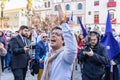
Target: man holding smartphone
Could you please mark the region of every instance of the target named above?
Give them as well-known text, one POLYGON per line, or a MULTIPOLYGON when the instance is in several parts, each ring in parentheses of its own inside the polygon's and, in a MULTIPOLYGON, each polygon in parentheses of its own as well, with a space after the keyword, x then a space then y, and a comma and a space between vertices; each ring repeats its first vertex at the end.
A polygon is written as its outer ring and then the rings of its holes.
POLYGON ((28 31, 28 27, 26 26, 21 26, 19 30, 19 33, 16 37, 12 38, 11 43, 10 41, 11 52, 12 50, 11 57, 11 65, 10 63, 12 71, 14 76, 14 80, 25 80, 25 78, 27 70, 28 62, 29 58, 29 54, 28 53, 29 49, 27 45, 28 43, 29 45, 29 42, 26 37, 28 31))

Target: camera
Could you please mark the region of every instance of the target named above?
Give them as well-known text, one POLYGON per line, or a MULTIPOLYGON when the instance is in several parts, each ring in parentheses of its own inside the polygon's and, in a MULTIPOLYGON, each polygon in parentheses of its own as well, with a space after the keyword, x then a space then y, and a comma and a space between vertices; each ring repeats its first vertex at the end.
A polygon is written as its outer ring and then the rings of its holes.
POLYGON ((89 52, 91 47, 90 42, 86 42, 83 46, 83 51, 89 52))
POLYGON ((27 45, 27 48, 34 49, 35 49, 35 45, 27 45))

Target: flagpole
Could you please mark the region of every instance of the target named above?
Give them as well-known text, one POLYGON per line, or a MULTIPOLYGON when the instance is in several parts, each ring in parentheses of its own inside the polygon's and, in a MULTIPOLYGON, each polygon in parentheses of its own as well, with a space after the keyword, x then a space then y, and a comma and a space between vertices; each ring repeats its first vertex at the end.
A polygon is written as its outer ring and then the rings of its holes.
POLYGON ((87 37, 87 32, 84 26, 83 25, 81 20, 80 17, 78 18, 80 26, 81 27, 82 33, 85 39, 86 35, 87 37))
POLYGON ((3 10, 5 6, 5 2, 6 1, 2 0, 1 5, 1 28, 3 31, 3 10))
POLYGON ((113 65, 111 65, 110 68, 110 80, 113 80, 113 65))
POLYGON ((32 17, 33 13, 32 8, 33 4, 32 6, 32 0, 27 0, 28 2, 27 6, 28 14, 27 12, 28 17, 27 15, 28 19, 28 26, 31 27, 32 27, 32 17))

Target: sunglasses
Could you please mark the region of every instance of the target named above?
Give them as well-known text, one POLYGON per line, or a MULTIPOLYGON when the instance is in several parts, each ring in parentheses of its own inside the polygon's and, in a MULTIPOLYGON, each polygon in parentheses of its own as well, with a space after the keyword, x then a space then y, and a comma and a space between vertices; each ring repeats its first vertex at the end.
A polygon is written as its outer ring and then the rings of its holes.
POLYGON ((43 36, 43 38, 47 38, 47 36, 43 36))
POLYGON ((62 34, 63 33, 52 32, 51 35, 61 36, 62 34))

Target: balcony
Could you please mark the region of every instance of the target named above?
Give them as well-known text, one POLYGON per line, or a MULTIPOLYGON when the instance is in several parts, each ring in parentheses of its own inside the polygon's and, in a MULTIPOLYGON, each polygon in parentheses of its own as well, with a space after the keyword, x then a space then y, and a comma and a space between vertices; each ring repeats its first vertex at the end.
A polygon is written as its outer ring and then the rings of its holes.
POLYGON ((111 23, 114 24, 118 23, 117 22, 116 18, 112 19, 111 18, 111 23))
POLYGON ((97 20, 94 20, 94 24, 98 24, 99 23, 99 19, 95 19, 97 20))
POLYGON ((116 7, 116 2, 114 1, 110 2, 108 2, 107 5, 107 7, 116 7))

